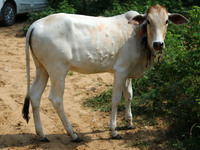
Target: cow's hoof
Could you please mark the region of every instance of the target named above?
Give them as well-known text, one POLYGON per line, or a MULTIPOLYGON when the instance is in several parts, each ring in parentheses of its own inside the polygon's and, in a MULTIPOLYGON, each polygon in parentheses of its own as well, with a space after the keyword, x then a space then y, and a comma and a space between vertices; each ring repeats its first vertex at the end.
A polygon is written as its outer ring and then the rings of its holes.
POLYGON ((45 138, 40 141, 42 142, 50 142, 46 137, 45 138))
POLYGON ((122 136, 121 137, 118 133, 116 136, 112 136, 112 139, 117 140, 123 139, 122 136))
POLYGON ((80 143, 84 141, 78 137, 74 140, 71 140, 75 143, 80 143))
POLYGON ((136 126, 134 125, 130 126, 127 126, 128 131, 129 130, 134 129, 136 129, 136 126))

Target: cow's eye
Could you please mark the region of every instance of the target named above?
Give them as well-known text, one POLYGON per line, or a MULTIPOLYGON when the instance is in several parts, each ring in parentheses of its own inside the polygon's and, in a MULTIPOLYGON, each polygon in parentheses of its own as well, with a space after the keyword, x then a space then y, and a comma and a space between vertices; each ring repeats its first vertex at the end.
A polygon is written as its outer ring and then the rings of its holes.
POLYGON ((148 20, 147 19, 147 24, 150 25, 150 21, 148 20))
POLYGON ((168 24, 169 21, 167 19, 165 23, 168 24))

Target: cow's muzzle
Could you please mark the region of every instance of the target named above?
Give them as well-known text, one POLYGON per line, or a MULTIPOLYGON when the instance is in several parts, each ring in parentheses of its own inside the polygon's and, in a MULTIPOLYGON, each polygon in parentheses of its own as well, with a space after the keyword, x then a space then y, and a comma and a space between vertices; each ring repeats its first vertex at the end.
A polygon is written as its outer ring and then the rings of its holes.
POLYGON ((164 42, 153 42, 153 48, 156 50, 162 50, 165 46, 164 42))

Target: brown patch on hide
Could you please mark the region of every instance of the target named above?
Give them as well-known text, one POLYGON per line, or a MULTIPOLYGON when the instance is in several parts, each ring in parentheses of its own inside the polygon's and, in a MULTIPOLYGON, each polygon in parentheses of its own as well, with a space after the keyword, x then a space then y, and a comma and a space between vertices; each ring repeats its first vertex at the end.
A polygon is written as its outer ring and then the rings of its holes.
POLYGON ((96 33, 99 32, 106 31, 106 25, 102 23, 100 23, 96 26, 94 26, 89 29, 90 33, 91 36, 96 38, 96 33))

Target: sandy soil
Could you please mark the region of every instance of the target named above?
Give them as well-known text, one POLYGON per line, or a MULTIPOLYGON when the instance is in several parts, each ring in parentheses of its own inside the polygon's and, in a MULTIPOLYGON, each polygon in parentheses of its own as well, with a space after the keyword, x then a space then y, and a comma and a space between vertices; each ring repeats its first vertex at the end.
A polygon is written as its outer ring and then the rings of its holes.
MULTIPOLYGON (((66 114, 75 130, 83 141, 82 143, 72 143, 70 138, 67 134, 53 107, 48 99, 50 85, 50 81, 48 84, 43 95, 41 105, 41 117, 45 134, 50 141, 49 143, 40 143, 36 135, 31 110, 31 119, 28 125, 23 119, 21 113, 23 103, 26 92, 26 77, 25 54, 25 37, 16 37, 16 35, 21 35, 19 30, 23 27, 23 22, 19 22, 10 27, 0 27, 0 149, 60 149, 71 150, 75 149, 82 150, 95 150, 102 149, 107 150, 116 149, 114 150, 131 149, 166 149, 166 144, 163 144, 163 139, 165 132, 165 130, 159 126, 148 126, 137 124, 137 129, 133 130, 122 130, 118 132, 124 137, 122 140, 114 140, 110 139, 110 134, 108 127, 110 113, 96 112, 91 110, 91 108, 85 108, 82 104, 87 98, 92 97, 111 87, 112 86, 113 76, 107 73, 87 75, 76 73, 66 76, 66 87, 64 97, 64 105, 66 114)), ((118 119, 118 125, 123 126, 124 113, 120 112, 118 119)), ((35 73, 33 61, 31 59, 31 80, 33 81, 35 73)))

